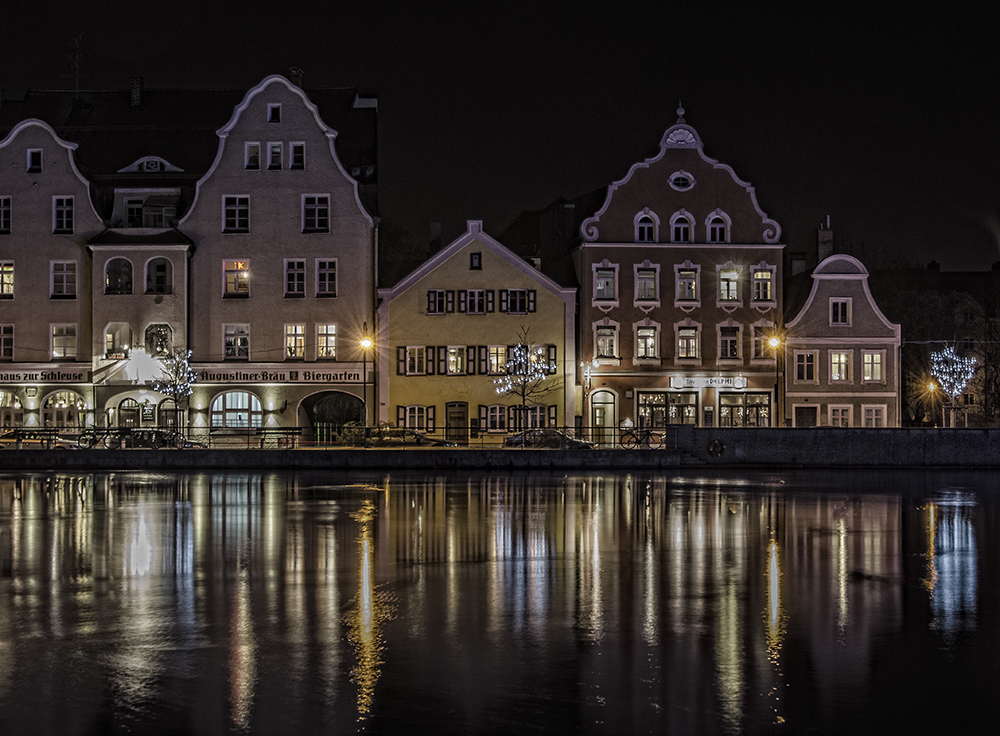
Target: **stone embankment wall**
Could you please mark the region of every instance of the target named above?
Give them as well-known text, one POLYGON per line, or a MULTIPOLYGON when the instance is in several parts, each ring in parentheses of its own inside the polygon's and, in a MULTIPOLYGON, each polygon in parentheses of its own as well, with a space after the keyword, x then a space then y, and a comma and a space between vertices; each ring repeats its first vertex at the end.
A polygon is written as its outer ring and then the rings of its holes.
POLYGON ((142 450, 0 450, 0 472, 35 471, 140 470, 352 469, 365 470, 437 469, 558 469, 591 471, 691 467, 766 467, 945 468, 1000 468, 1000 430, 950 429, 699 429, 681 426, 670 438, 669 448, 628 450, 613 448, 571 451, 520 449, 359 449, 355 448, 287 450, 234 449, 142 450))

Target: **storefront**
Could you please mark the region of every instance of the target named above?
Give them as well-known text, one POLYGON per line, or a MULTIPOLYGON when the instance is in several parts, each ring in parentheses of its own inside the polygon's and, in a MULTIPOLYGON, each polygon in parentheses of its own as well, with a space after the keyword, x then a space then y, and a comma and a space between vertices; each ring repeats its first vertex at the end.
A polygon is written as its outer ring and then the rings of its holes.
POLYGON ((72 429, 81 429, 93 423, 93 388, 89 383, 91 371, 74 365, 62 366, 49 364, 34 366, 21 364, 16 370, 0 371, 0 427, 38 427, 72 429))

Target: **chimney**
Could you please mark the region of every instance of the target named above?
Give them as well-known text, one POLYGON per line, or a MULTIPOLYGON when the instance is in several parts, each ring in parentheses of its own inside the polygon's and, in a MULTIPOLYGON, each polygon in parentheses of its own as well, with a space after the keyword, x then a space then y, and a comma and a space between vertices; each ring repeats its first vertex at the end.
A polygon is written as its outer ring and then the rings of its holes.
POLYGON ((300 88, 302 88, 304 72, 305 71, 297 67, 291 67, 289 70, 289 74, 290 80, 293 84, 300 88))
POLYGON ((143 78, 140 76, 133 76, 131 80, 131 92, 130 99, 132 108, 138 108, 142 106, 143 88, 143 78))
POLYGON ((442 245, 441 238, 441 221, 430 221, 430 230, 429 253, 432 255, 440 251, 442 245))
POLYGON ((820 263, 827 258, 834 254, 833 232, 830 228, 830 218, 828 214, 825 225, 821 224, 818 231, 817 242, 817 262, 820 263))

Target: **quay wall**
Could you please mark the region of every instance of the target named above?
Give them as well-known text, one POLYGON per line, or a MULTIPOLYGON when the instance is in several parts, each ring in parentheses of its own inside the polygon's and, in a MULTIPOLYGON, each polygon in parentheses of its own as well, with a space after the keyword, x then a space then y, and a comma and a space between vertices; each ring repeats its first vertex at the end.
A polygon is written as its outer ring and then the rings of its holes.
POLYGON ((348 469, 371 470, 416 469, 547 469, 616 470, 689 467, 846 468, 1000 468, 1000 429, 714 429, 679 427, 671 436, 668 449, 642 449, 600 448, 593 450, 493 449, 474 448, 394 449, 367 448, 303 449, 26 450, 0 449, 0 472, 27 470, 145 470, 348 469))

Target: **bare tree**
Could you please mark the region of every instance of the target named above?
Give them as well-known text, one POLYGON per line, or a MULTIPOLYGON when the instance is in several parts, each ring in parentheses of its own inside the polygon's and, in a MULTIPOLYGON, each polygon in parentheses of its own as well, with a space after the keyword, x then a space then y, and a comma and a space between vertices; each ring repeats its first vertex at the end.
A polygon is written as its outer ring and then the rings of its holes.
POLYGON ((562 382, 555 377, 558 367, 555 361, 549 359, 548 346, 532 344, 529 338, 529 328, 522 325, 517 332, 517 343, 508 348, 503 375, 493 380, 498 394, 518 399, 520 404, 520 429, 527 429, 528 409, 529 404, 536 404, 560 388, 562 382))

